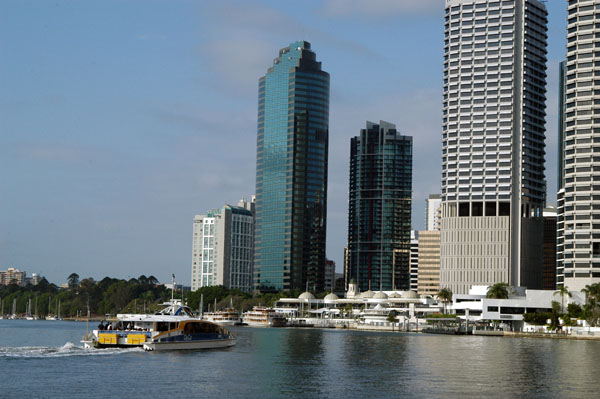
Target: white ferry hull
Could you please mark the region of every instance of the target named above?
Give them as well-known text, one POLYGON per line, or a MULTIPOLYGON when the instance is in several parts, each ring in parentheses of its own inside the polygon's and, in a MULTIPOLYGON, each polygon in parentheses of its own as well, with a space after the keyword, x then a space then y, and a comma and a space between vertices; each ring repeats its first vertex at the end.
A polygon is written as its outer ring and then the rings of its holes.
POLYGON ((266 322, 255 322, 244 320, 244 323, 249 327, 270 327, 270 324, 266 322))
POLYGON ((210 349, 223 348, 230 347, 236 344, 236 340, 232 338, 230 339, 208 340, 175 342, 148 342, 143 344, 143 348, 147 351, 178 350, 210 349))

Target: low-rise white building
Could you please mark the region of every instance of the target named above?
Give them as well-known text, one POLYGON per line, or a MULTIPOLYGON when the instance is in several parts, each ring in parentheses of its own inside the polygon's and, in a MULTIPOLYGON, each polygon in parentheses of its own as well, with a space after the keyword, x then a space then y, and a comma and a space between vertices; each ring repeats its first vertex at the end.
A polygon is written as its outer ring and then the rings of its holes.
MULTIPOLYGON (((520 331, 524 328, 523 313, 539 313, 552 311, 552 301, 562 303, 563 299, 557 292, 548 290, 532 290, 519 287, 509 287, 509 299, 501 299, 486 298, 488 286, 472 286, 467 295, 453 295, 453 303, 449 309, 462 319, 475 322, 488 320, 494 322, 502 322, 515 331, 520 331)), ((585 296, 580 292, 571 290, 570 295, 564 295, 564 303, 565 309, 571 302, 581 305, 585 304, 585 296)))

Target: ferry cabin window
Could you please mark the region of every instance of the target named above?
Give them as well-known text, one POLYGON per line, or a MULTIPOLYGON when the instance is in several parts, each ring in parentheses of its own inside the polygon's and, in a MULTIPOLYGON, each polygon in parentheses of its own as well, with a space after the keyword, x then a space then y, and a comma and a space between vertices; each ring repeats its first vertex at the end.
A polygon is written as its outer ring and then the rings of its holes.
POLYGON ((498 307, 496 306, 488 306, 487 311, 490 312, 498 312, 498 307))
POLYGON ((200 333, 209 334, 223 334, 223 328, 219 326, 208 323, 186 323, 184 330, 184 334, 202 334, 200 333))
POLYGON ((169 323, 167 322, 158 322, 157 321, 155 330, 159 332, 169 331, 169 323))

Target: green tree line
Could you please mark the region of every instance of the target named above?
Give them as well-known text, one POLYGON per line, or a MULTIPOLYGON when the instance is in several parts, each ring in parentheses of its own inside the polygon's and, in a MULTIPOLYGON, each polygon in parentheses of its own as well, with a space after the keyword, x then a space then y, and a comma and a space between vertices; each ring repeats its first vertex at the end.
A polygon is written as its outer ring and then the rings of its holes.
MULTIPOLYGON (((31 314, 40 316, 57 315, 60 302, 60 316, 66 318, 86 315, 88 308, 92 316, 114 315, 118 313, 152 313, 159 309, 162 303, 171 299, 172 291, 158 282, 154 276, 142 276, 125 280, 106 277, 99 281, 90 278, 80 279, 76 272, 67 277, 68 288, 62 288, 50 283, 44 278, 36 285, 20 286, 14 283, 7 286, 0 286, 0 298, 2 302, 1 314, 11 314, 13 302, 16 298, 16 313, 21 316, 27 312, 27 305, 31 299, 31 314)), ((259 305, 271 307, 279 298, 290 297, 299 297, 301 290, 285 291, 252 295, 235 289, 228 289, 222 286, 202 287, 195 292, 183 292, 177 289, 174 295, 178 300, 183 297, 186 304, 195 311, 200 311, 200 303, 202 297, 204 312, 216 310, 221 310, 233 304, 234 309, 242 312, 259 305)), ((327 293, 318 293, 315 297, 322 298, 327 293)))

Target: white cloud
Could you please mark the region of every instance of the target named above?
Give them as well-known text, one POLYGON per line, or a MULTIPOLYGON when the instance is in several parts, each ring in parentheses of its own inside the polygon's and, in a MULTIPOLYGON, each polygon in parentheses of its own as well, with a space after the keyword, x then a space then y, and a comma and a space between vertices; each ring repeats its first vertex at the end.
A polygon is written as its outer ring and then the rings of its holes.
POLYGON ((327 0, 322 9, 323 13, 328 16, 339 17, 358 17, 375 18, 405 16, 419 14, 436 14, 441 12, 444 6, 443 1, 437 0, 327 0))

